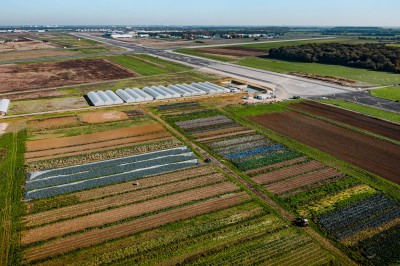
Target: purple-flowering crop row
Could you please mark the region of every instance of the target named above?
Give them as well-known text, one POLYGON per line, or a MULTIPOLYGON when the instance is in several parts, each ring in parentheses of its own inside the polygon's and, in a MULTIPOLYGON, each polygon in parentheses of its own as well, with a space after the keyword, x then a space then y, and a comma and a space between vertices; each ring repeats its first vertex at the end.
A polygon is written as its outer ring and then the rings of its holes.
POLYGON ((218 121, 222 119, 226 119, 228 117, 221 115, 217 115, 219 116, 214 116, 203 118, 196 119, 183 121, 178 122, 175 124, 182 128, 184 128, 187 126, 194 125, 207 122, 210 121, 218 121))
POLYGON ((207 145, 213 149, 221 148, 243 143, 252 141, 256 141, 264 139, 264 136, 256 134, 257 135, 247 135, 239 137, 230 138, 225 140, 220 141, 216 141, 207 145))
POLYGON ((152 168, 138 169, 137 171, 109 176, 92 179, 48 188, 44 188, 27 192, 25 196, 26 200, 44 198, 62 194, 74 192, 104 186, 125 182, 135 180, 141 178, 147 177, 180 170, 197 165, 198 163, 197 159, 193 160, 187 161, 177 163, 157 166, 151 167, 152 168))
POLYGON ((253 156, 259 154, 275 151, 283 148, 284 146, 281 144, 276 144, 278 145, 270 146, 271 147, 258 148, 251 150, 243 152, 232 154, 227 155, 226 158, 226 159, 231 160, 244 158, 253 156))
POLYGON ((193 134, 207 132, 211 131, 224 129, 228 128, 237 127, 241 126, 241 125, 235 122, 229 122, 227 123, 217 124, 213 125, 198 127, 187 130, 188 133, 193 134))
POLYGON ((199 122, 182 126, 179 126, 182 128, 186 130, 189 130, 195 128, 209 126, 233 122, 233 120, 229 118, 225 117, 226 118, 221 118, 214 120, 199 122))
POLYGON ((213 150, 220 155, 225 155, 233 153, 236 153, 249 150, 256 148, 265 147, 269 146, 270 144, 269 142, 263 139, 259 140, 235 145, 230 147, 225 147, 213 150))

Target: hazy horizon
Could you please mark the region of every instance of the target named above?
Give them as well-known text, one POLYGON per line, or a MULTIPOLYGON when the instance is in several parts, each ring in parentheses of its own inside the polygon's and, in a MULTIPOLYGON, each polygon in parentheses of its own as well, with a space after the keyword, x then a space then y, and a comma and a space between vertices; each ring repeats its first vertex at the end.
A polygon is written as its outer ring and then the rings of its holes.
POLYGON ((166 1, 158 0, 146 1, 112 0, 87 0, 83 2, 78 0, 62 1, 39 0, 35 1, 21 0, 3 4, 0 13, 0 26, 61 25, 134 25, 149 26, 160 25, 183 26, 282 26, 316 27, 355 26, 400 27, 400 17, 397 13, 400 8, 400 1, 392 0, 382 0, 378 2, 373 0, 329 0, 325 1, 309 0, 300 1, 290 0, 271 1, 259 0, 204 0, 200 2, 195 2, 184 0, 174 0, 166 1))

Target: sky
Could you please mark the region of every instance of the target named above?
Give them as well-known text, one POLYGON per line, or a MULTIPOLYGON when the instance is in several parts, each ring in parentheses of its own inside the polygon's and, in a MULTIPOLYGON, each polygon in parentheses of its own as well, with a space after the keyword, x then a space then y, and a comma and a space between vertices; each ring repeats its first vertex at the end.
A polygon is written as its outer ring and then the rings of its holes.
POLYGON ((395 26, 400 27, 400 0, 11 0, 0 0, 0 26, 13 25, 248 25, 273 26, 395 26))

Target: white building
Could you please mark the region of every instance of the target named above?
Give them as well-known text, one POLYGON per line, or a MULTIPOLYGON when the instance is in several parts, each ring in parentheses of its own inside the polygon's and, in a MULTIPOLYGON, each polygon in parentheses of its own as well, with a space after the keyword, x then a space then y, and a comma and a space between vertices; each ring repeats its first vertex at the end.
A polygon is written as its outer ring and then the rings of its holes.
POLYGON ((10 103, 10 100, 8 99, 3 99, 1 100, 0 101, 0 115, 6 115, 8 112, 9 107, 10 103))

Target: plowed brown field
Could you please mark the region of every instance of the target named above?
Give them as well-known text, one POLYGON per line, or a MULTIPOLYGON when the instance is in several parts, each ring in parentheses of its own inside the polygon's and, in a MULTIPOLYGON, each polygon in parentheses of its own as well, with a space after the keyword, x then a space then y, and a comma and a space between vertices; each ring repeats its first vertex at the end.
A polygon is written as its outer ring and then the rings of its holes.
POLYGON ((300 174, 301 174, 319 169, 326 167, 321 163, 316 161, 312 161, 300 165, 296 165, 291 167, 282 169, 268 173, 257 176, 253 178, 254 181, 260 184, 264 184, 281 180, 300 174))
POLYGON ((66 207, 30 215, 26 217, 26 227, 36 226, 82 215, 129 204, 153 198, 194 188, 219 182, 224 180, 224 177, 219 173, 208 176, 204 176, 179 182, 137 191, 127 193, 106 198, 66 207))
POLYGON ((118 79, 122 79, 137 76, 128 70, 110 63, 103 59, 79 59, 57 62, 51 62, 27 64, 11 64, 0 66, 0 93, 30 90, 42 88, 49 88, 69 85, 80 84, 118 79))
POLYGON ((190 218, 210 212, 227 208, 244 202, 249 199, 248 195, 243 192, 241 193, 236 193, 231 195, 212 199, 181 208, 160 213, 147 217, 142 218, 129 222, 106 228, 96 229, 76 235, 69 236, 37 246, 27 249, 25 253, 25 257, 28 262, 45 258, 69 252, 81 248, 92 246, 106 241, 131 235, 138 232, 154 228, 166 224, 190 218))
POLYGON ((222 183, 180 193, 139 203, 85 216, 72 219, 25 231, 23 234, 22 241, 23 244, 28 244, 49 239, 93 227, 96 227, 145 214, 195 201, 238 190, 237 186, 230 182, 222 183))
POLYGON ((76 116, 64 116, 66 117, 61 117, 49 118, 41 120, 35 120, 29 121, 29 129, 36 130, 41 130, 57 128, 68 126, 72 126, 78 124, 78 120, 76 116))
POLYGON ((111 140, 136 136, 147 134, 154 132, 163 131, 164 129, 161 125, 157 124, 153 124, 151 125, 144 125, 107 131, 105 132, 101 132, 76 136, 60 138, 53 139, 37 140, 27 142, 27 150, 28 152, 45 150, 52 149, 82 145, 91 143, 102 142, 111 140))
POLYGON ((335 121, 347 124, 354 127, 358 128, 380 135, 400 141, 400 125, 392 123, 375 118, 364 115, 327 105, 309 101, 290 105, 290 107, 335 121))
POLYGON ((127 120, 129 118, 127 114, 125 112, 115 111, 100 111, 96 112, 92 112, 83 114, 81 120, 87 123, 101 123, 115 121, 127 120))
POLYGON ((400 149, 398 145, 344 128, 292 111, 284 111, 286 112, 263 115, 249 118, 250 120, 303 143, 339 158, 340 159, 356 165, 382 177, 394 182, 400 185, 400 149))
POLYGON ((340 175, 341 173, 331 168, 330 168, 310 173, 286 180, 266 186, 268 190, 274 193, 279 194, 298 188, 306 186, 335 177, 340 175))
MULTIPOLYGON (((154 141, 165 138, 172 137, 172 135, 168 132, 162 132, 158 133, 152 134, 136 137, 131 137, 100 142, 98 142, 91 144, 84 144, 77 146, 68 147, 62 148, 37 151, 29 152, 25 154, 25 158, 27 159, 43 157, 50 158, 57 158, 57 155, 65 156, 69 155, 78 155, 74 152, 84 151, 91 152, 104 150, 104 148, 108 149, 121 147, 121 145, 125 146, 128 144, 133 144, 137 145, 149 140, 154 140, 154 141)), ((39 158, 42 160, 44 158, 39 158)))

